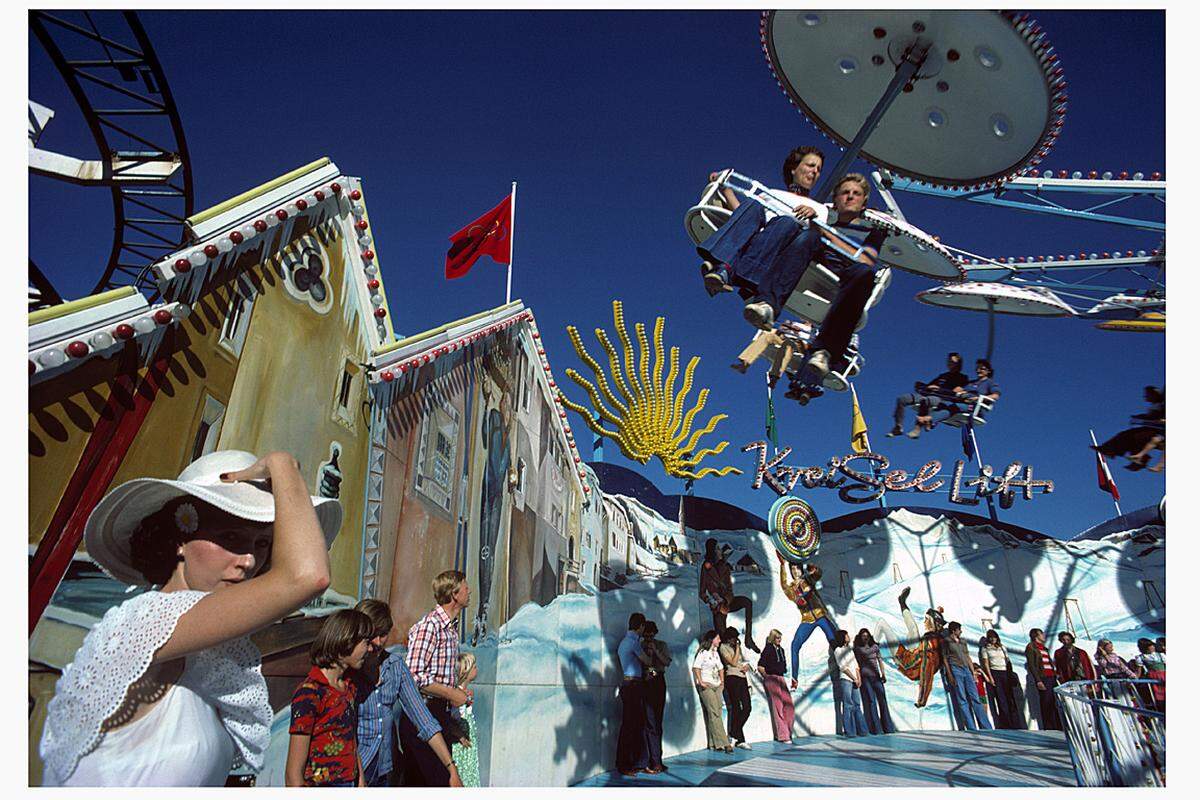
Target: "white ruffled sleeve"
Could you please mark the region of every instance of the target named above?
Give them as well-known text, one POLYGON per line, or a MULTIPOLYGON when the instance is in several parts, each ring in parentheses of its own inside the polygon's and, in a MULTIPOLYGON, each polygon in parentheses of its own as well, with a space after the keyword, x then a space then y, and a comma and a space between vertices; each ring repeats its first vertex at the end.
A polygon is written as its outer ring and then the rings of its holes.
POLYGON ((101 726, 123 703, 129 686, 147 672, 156 651, 169 640, 180 617, 205 596, 205 592, 193 591, 162 592, 150 591, 135 597, 109 610, 86 636, 72 663, 65 668, 56 686, 55 695, 47 706, 47 716, 39 750, 46 768, 62 783, 69 778, 79 760, 98 745, 102 737, 101 726))
POLYGON ((180 681, 206 699, 215 707, 222 723, 236 745, 234 767, 247 766, 255 773, 261 771, 270 738, 270 726, 273 714, 269 702, 266 684, 261 672, 261 653, 246 636, 189 656, 186 670, 180 681))

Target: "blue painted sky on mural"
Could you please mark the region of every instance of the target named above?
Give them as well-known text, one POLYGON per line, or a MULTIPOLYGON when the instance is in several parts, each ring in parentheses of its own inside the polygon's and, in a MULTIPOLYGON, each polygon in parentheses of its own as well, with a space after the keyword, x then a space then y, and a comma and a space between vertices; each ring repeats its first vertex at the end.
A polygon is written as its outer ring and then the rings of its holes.
MULTIPOLYGON (((519 181, 513 293, 535 311, 556 376, 576 400, 584 397, 563 374, 578 362, 563 328, 612 328, 610 300, 623 299, 629 324, 666 315, 666 341, 702 358, 696 384, 712 388, 708 409, 731 414, 716 430, 731 446, 709 463, 754 467, 741 445, 762 436, 765 395, 760 374, 737 375, 727 367, 751 335, 734 298, 707 299, 696 276, 697 259, 681 223, 710 170, 728 166, 775 183, 783 155, 797 144, 814 143, 837 155, 777 89, 758 45, 758 12, 257 13, 143 12, 142 16, 180 108, 194 168, 198 209, 207 207, 325 154, 362 179, 397 332, 414 333, 503 302, 504 269, 484 260, 464 280, 445 282, 441 269, 449 235, 503 198, 512 179, 519 181)), ((1001 512, 1002 519, 1061 537, 1111 517, 1113 505, 1097 488, 1087 428, 1102 438, 1125 425, 1129 414, 1143 410, 1141 386, 1165 380, 1163 336, 1099 332, 1089 322, 999 317, 994 361, 1004 399, 979 435, 985 462, 1001 467, 1013 459, 1034 464, 1035 476, 1055 479, 1057 491, 1001 512)), ((1034 13, 1059 53, 1069 82, 1070 106, 1061 138, 1043 165, 1051 169, 1154 172, 1165 163, 1164 16, 1162 12, 1038 12, 1034 13)), ((931 308, 911 299, 931 281, 898 272, 862 339, 868 364, 856 385, 875 449, 910 471, 932 457, 949 467, 961 454, 957 430, 940 429, 916 441, 885 439, 895 395, 938 372, 948 349, 974 360, 986 345, 986 316, 931 308)), ((957 246, 996 256, 1154 248, 1159 240, 1153 233, 899 195, 909 220, 957 246)), ((108 196, 30 178, 31 254, 69 299, 88 292, 107 257, 112 228, 108 196)), ((781 441, 795 448, 787 463, 810 465, 849 451, 850 395, 836 394, 802 408, 778 398, 781 441)), ((30 35, 30 97, 58 111, 42 146, 91 158, 91 143, 73 102, 30 35)), ((698 491, 765 514, 774 495, 750 490, 748 476, 704 479, 698 491)), ((1126 512, 1160 500, 1164 478, 1114 467, 1126 512)), ((803 491, 823 518, 854 511, 830 490, 803 491)), ((668 493, 680 488, 653 462, 638 469, 668 493)), ((911 499, 921 505, 948 505, 942 494, 911 499)), ((584 425, 571 417, 586 456, 584 425)), ((632 466, 609 445, 608 460, 632 466)))

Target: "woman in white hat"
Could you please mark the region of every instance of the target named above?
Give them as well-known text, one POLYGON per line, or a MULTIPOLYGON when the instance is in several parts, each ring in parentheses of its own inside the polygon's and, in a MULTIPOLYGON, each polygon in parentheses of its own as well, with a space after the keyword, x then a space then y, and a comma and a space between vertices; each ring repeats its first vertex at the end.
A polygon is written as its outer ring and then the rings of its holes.
POLYGON ((338 501, 310 496, 295 458, 279 451, 260 458, 241 451, 218 451, 194 461, 174 480, 145 478, 130 481, 109 492, 89 517, 84 533, 88 553, 112 578, 128 584, 156 587, 111 609, 92 629, 57 683, 40 746, 46 785, 103 786, 223 785, 231 767, 244 765, 257 772, 262 767, 272 717, 258 651, 247 636, 293 612, 329 586, 328 548, 342 523, 338 501))

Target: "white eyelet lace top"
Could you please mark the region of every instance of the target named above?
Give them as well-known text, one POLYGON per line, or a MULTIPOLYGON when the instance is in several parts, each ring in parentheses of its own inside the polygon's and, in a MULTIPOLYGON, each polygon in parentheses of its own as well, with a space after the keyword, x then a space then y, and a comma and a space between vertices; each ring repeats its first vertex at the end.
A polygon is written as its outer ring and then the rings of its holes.
POLYGON ((170 639, 179 618, 207 594, 186 590, 168 593, 149 591, 109 610, 90 632, 57 683, 55 696, 47 706, 47 718, 39 750, 45 765, 44 785, 222 785, 230 768, 245 765, 256 772, 262 768, 272 715, 258 649, 245 636, 188 656, 180 679, 145 717, 104 734, 101 726, 124 702, 129 686, 145 674, 157 650, 170 639))

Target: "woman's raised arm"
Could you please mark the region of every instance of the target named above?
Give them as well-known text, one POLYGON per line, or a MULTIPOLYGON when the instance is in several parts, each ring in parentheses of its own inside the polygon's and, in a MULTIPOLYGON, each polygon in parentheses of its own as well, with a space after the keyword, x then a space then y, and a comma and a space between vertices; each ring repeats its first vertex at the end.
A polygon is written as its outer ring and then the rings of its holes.
POLYGON ((160 662, 180 657, 250 633, 274 622, 291 613, 326 589, 331 581, 325 540, 306 485, 294 457, 285 452, 273 452, 261 458, 247 469, 225 474, 221 478, 227 482, 270 479, 274 501, 274 533, 270 571, 206 595, 181 617, 170 639, 156 653, 155 660, 160 662))

